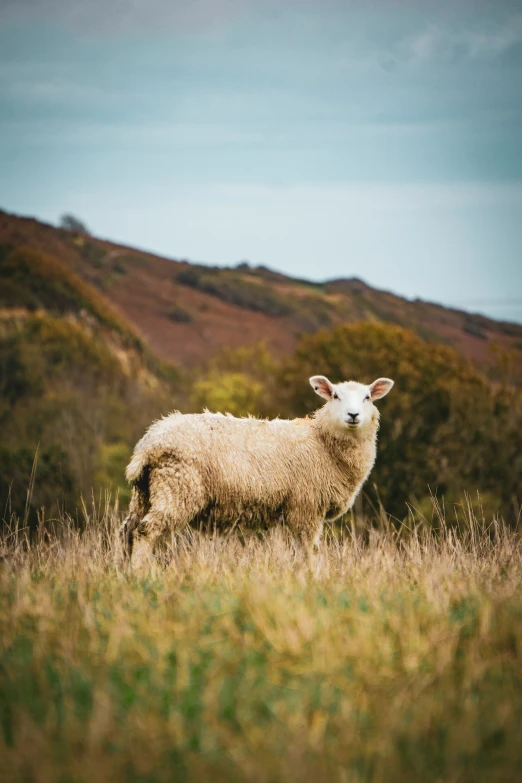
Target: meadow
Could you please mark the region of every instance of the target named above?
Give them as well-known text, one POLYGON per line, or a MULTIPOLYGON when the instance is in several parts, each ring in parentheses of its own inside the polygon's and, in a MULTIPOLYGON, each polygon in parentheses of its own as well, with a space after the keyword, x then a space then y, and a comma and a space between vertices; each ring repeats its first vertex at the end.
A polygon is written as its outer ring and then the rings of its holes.
POLYGON ((444 508, 435 501, 432 520, 413 514, 399 529, 388 524, 384 516, 372 528, 348 519, 343 528, 328 532, 316 556, 303 553, 282 530, 258 537, 208 537, 191 530, 171 543, 167 558, 147 574, 130 574, 121 567, 114 535, 122 516, 115 504, 86 510, 78 523, 66 517, 40 523, 32 538, 19 522, 5 526, 0 546, 0 779, 31 782, 121 781, 139 783, 182 781, 285 783, 292 781, 487 783, 522 779, 522 562, 519 532, 497 520, 484 518, 468 498, 457 510, 458 524, 447 524, 444 508))

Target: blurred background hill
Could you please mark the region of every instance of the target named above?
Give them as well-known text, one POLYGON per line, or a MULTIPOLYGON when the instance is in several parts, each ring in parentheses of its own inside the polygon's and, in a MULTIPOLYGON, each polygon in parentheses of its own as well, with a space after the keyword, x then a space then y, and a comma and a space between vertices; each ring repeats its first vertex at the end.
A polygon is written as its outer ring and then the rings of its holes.
MULTIPOLYGON (((0 240, 4 254, 21 247, 44 253, 91 285, 97 291, 99 306, 110 301, 115 311, 142 336, 155 354, 165 360, 187 367, 209 360, 222 348, 250 345, 262 338, 275 355, 287 354, 294 349, 301 335, 345 323, 369 322, 394 324, 410 329, 425 340, 449 345, 488 372, 492 371, 493 353, 500 349, 512 353, 515 364, 522 360, 522 325, 499 321, 419 300, 411 301, 391 293, 373 288, 360 279, 340 279, 316 283, 295 278, 245 262, 229 268, 213 267, 164 258, 139 250, 99 239, 86 233, 56 228, 33 219, 16 217, 0 211, 0 240)), ((17 306, 38 306, 38 299, 18 292, 17 306)), ((1 306, 7 306, 13 281, 5 281, 1 306)), ((21 285, 37 287, 27 274, 21 285)), ((45 296, 42 292, 41 306, 45 307, 45 296)))
POLYGON ((153 419, 175 408, 195 412, 205 406, 242 415, 248 412, 269 416, 307 415, 317 405, 306 378, 317 371, 337 380, 353 377, 368 382, 380 374, 396 379, 395 393, 384 401, 379 460, 366 494, 367 511, 378 513, 381 506, 398 520, 408 516, 408 504, 427 509, 430 492, 444 496, 448 505, 457 504, 465 490, 475 499, 478 491, 488 513, 500 513, 516 525, 522 496, 522 326, 380 291, 355 278, 312 283, 245 262, 225 269, 164 258, 90 236, 82 222, 70 216, 62 228, 0 212, 0 424, 2 428, 0 494, 5 519, 14 512, 36 525, 38 514, 62 508, 72 513, 92 491, 119 490, 123 503, 129 495, 122 474, 134 443, 153 419))

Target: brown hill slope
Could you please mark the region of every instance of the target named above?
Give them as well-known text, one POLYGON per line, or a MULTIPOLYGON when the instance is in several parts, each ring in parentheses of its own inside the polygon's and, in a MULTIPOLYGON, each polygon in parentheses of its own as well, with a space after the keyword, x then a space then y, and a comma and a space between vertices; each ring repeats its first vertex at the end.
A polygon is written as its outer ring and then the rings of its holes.
POLYGON ((100 290, 137 328, 160 357, 188 366, 207 360, 223 347, 238 347, 263 339, 276 354, 291 352, 301 334, 342 323, 362 321, 387 322, 409 327, 426 340, 449 344, 484 368, 492 359, 492 346, 500 346, 512 353, 515 363, 522 367, 522 326, 490 319, 418 300, 410 301, 388 292, 375 289, 354 278, 316 284, 291 278, 264 268, 245 265, 227 269, 201 266, 159 257, 149 253, 85 235, 77 235, 28 218, 22 218, 0 211, 0 245, 11 250, 23 246, 42 251, 66 263, 69 268, 100 290))

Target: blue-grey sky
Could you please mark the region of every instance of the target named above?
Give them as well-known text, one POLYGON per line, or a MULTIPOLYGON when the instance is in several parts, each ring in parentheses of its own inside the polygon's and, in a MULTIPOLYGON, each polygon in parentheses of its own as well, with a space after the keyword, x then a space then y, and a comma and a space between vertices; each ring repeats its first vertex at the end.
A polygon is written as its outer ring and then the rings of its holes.
POLYGON ((248 260, 314 280, 356 275, 379 287, 522 322, 522 1, 505 0, 294 0, 39 0, 0 0, 0 208, 56 223, 63 212, 74 212, 98 235, 179 258, 222 264, 248 260))

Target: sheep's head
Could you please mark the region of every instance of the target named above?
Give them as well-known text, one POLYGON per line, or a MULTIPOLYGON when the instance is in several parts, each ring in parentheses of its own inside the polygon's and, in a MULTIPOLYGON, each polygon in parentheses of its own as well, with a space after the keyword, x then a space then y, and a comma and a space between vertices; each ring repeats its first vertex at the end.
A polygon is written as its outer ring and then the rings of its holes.
POLYGON ((362 427, 373 419, 374 413, 373 402, 385 396, 394 385, 394 381, 387 378, 379 378, 370 385, 366 385, 352 381, 333 384, 324 376, 317 375, 310 378, 310 383, 316 393, 327 401, 325 413, 332 424, 341 429, 355 430, 362 427))

